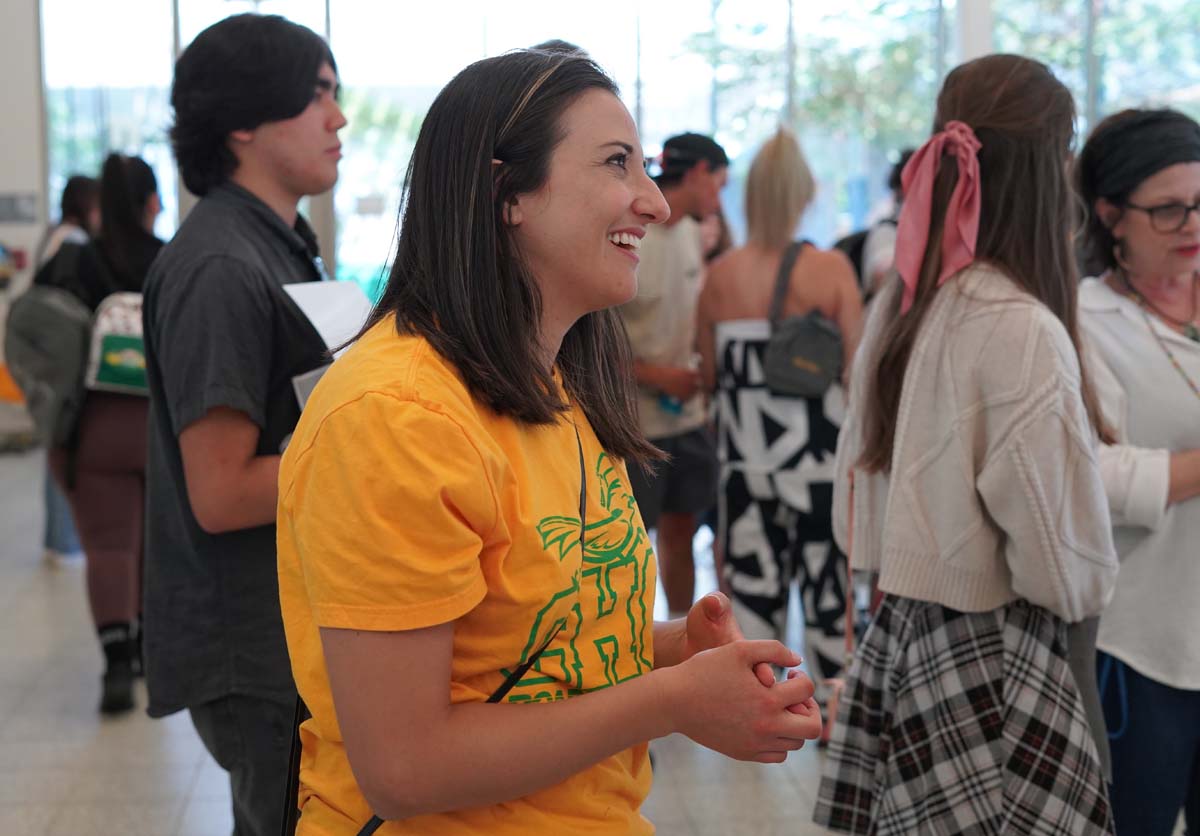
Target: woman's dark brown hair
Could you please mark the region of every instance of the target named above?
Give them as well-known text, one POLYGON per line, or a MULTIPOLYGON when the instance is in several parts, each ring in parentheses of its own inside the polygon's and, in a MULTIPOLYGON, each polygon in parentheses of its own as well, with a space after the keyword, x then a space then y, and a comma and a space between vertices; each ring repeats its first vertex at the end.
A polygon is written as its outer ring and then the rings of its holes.
MULTIPOLYGON (((1071 94, 1044 65, 1021 56, 998 54, 977 59, 955 68, 947 77, 938 98, 933 133, 940 132, 949 121, 959 120, 972 128, 982 146, 979 152, 981 212, 975 260, 991 265, 1048 308, 1063 323, 1078 353, 1080 344, 1077 317, 1077 274, 1070 241, 1073 201, 1068 172, 1075 112, 1071 94)), ((894 294, 876 349, 863 366, 869 376, 864 414, 861 466, 874 473, 890 469, 898 411, 905 374, 918 333, 936 297, 946 210, 959 175, 954 156, 943 156, 934 185, 929 242, 919 271, 914 305, 906 314, 899 314, 900 294, 894 294)), ((1084 369, 1082 394, 1092 424, 1103 433, 1096 400, 1084 369)))
MULTIPOLYGON (((584 54, 517 51, 477 62, 464 69, 439 93, 424 120, 407 171, 398 248, 385 291, 363 330, 394 314, 399 333, 421 335, 459 371, 472 395, 495 411, 527 424, 552 424, 566 411, 550 370, 541 359, 539 341, 542 300, 537 282, 521 257, 505 217, 505 207, 519 195, 535 191, 547 181, 552 154, 563 137, 560 117, 581 94, 595 89, 617 94, 615 83, 584 54)), ((638 462, 662 457, 640 432, 629 342, 618 313, 604 309, 581 317, 564 337, 556 360, 566 391, 583 409, 606 451, 638 462)))

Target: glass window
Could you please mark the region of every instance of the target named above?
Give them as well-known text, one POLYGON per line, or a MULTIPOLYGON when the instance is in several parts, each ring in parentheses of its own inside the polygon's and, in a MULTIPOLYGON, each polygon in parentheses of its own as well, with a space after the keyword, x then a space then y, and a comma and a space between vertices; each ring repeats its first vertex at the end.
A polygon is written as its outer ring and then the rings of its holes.
POLYGON ((798 57, 795 125, 818 182, 817 200, 801 225, 804 236, 826 245, 843 236, 895 211, 886 179, 901 150, 918 145, 930 135, 936 98, 945 71, 954 64, 949 44, 954 21, 952 5, 938 0, 887 0, 879 3, 843 2, 840 9, 828 8, 812 25, 797 24, 798 57))
POLYGON ((521 0, 500 5, 479 1, 419 5, 367 3, 363 0, 335 0, 331 8, 332 46, 339 65, 347 127, 341 132, 344 154, 334 200, 338 224, 337 277, 358 282, 374 299, 382 288, 383 273, 395 238, 403 177, 423 116, 441 88, 458 72, 474 60, 555 38, 571 41, 586 50, 615 77, 632 111, 636 72, 636 19, 631 13, 597 15, 594 9, 570 3, 551 4, 521 0))
POLYGON ((994 40, 997 51, 1021 54, 1045 63, 1070 90, 1075 99, 1081 133, 1087 129, 1087 67, 1085 58, 1088 26, 1088 2, 1064 2, 1060 0, 1008 0, 993 4, 994 40))
MULTIPOLYGON (((357 281, 376 294, 395 236, 402 179, 424 113, 441 86, 472 60, 552 38, 566 39, 589 51, 617 80, 627 105, 638 120, 648 155, 657 155, 666 136, 689 130, 714 134, 735 160, 726 205, 734 230, 741 230, 740 182, 756 146, 775 128, 785 107, 788 0, 764 0, 756 5, 717 0, 683 0, 670 4, 645 4, 632 14, 598 16, 574 4, 510 3, 500 12, 484 1, 414 7, 368 6, 361 0, 335 0, 331 7, 332 44, 339 61, 348 126, 342 132, 345 150, 335 202, 339 230, 337 261, 339 277, 357 281)), ((894 151, 927 135, 941 70, 950 59, 944 46, 953 27, 953 4, 926 0, 835 0, 827 11, 815 14, 807 4, 794 3, 797 50, 794 119, 822 185, 820 203, 810 212, 808 235, 824 243, 887 210, 885 181, 894 151)))
POLYGON ((1200 30, 1200 5, 1190 0, 1126 0, 1120 3, 1084 2, 1067 3, 1060 0, 1012 0, 994 5, 995 40, 998 50, 1018 52, 1046 62, 1075 95, 1081 136, 1091 129, 1091 122, 1125 107, 1170 106, 1200 117, 1200 46, 1195 33, 1200 30))
POLYGON ((1174 107, 1200 120, 1200 10, 1200 4, 1192 0, 1125 0, 1107 5, 1097 24, 1098 106, 1100 116, 1128 107, 1145 106, 1174 107))
POLYGON ((326 0, 178 0, 180 42, 181 48, 185 48, 205 28, 231 15, 248 12, 279 15, 309 28, 322 36, 326 35, 326 0))
POLYGON ((173 63, 171 51, 173 24, 170 4, 155 0, 131 0, 121 6, 118 25, 114 25, 113 6, 101 3, 79 3, 72 0, 43 0, 42 7, 48 154, 48 201, 55 208, 67 177, 77 173, 98 176, 104 157, 113 151, 142 156, 155 170, 163 206, 155 231, 161 237, 171 237, 177 222, 176 174, 167 136, 170 121, 169 88, 173 63))
MULTIPOLYGON (((332 37, 344 88, 346 154, 334 200, 338 229, 338 273, 374 290, 394 239, 402 179, 423 115, 438 90, 470 61, 555 37, 572 41, 591 53, 615 78, 653 157, 667 136, 689 130, 713 134, 735 160, 725 206, 735 232, 741 231, 740 185, 755 149, 790 114, 820 186, 801 233, 824 244, 891 211, 885 180, 898 151, 926 137, 940 80, 954 60, 956 0, 826 0, 821 5, 785 0, 690 0, 642 4, 608 15, 579 4, 518 0, 500 6, 480 0, 427 4, 372 3, 365 0, 179 0, 177 23, 166 0, 128 0, 117 28, 106 6, 65 0, 42 0, 50 197, 53 206, 69 174, 96 172, 110 149, 142 155, 158 173, 164 208, 156 232, 169 237, 177 222, 176 176, 167 138, 173 36, 176 25, 184 47, 205 27, 229 15, 245 11, 280 14, 332 37), (788 81, 788 11, 794 35, 794 76, 788 81)), ((1048 63, 1076 95, 1082 133, 1088 118, 1131 106, 1171 106, 1200 117, 1200 5, 1192 0, 1128 0, 1119 4, 1053 0, 1012 0, 991 3, 996 49, 1030 55, 1048 63)))
POLYGON ((935 0, 830 0, 820 8, 790 0, 756 4, 716 3, 709 31, 690 40, 690 45, 714 67, 717 136, 734 158, 729 198, 724 205, 732 227, 742 233, 741 181, 758 146, 788 117, 787 6, 792 5, 795 72, 791 85, 792 123, 819 184, 817 197, 802 223, 801 234, 823 245, 892 211, 885 180, 901 148, 917 144, 928 135, 937 88, 952 58, 948 45, 953 28, 954 4, 935 0))
MULTIPOLYGON (((667 137, 689 131, 712 135, 733 155, 740 149, 728 147, 730 142, 736 143, 743 131, 724 129, 734 122, 740 127, 746 117, 745 108, 725 101, 723 108, 718 106, 723 85, 729 83, 744 94, 742 100, 751 99, 762 90, 761 73, 754 74, 757 85, 739 75, 729 76, 736 66, 724 61, 725 44, 720 35, 744 44, 748 42, 766 48, 765 42, 778 39, 779 32, 763 33, 755 23, 746 24, 744 31, 740 28, 747 4, 722 3, 709 0, 680 0, 674 3, 642 4, 636 37, 640 36, 640 63, 642 87, 641 137, 649 155, 658 155, 667 137)), ((748 5, 756 19, 768 16, 773 5, 778 6, 779 0, 748 5)))

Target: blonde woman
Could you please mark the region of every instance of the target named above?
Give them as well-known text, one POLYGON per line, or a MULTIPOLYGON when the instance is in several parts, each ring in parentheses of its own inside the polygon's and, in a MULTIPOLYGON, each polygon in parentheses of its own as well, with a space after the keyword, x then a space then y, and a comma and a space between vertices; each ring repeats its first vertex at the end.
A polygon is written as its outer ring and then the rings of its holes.
MULTIPOLYGON (((792 578, 799 577, 806 623, 807 656, 814 679, 835 675, 842 663, 845 559, 833 541, 830 524, 834 454, 843 408, 843 389, 835 383, 821 399, 783 398, 769 393, 762 372, 762 357, 769 335, 768 312, 780 267, 801 217, 815 195, 814 179, 794 136, 781 128, 758 152, 749 171, 745 196, 749 243, 730 251, 713 263, 699 302, 698 342, 705 384, 716 393, 720 473, 718 537, 723 557, 723 582, 730 593, 736 616, 748 636, 783 638, 792 578)), ((844 254, 801 243, 790 273, 789 289, 782 310, 783 318, 818 311, 840 328, 848 369, 860 328, 862 303, 853 268, 844 254)))

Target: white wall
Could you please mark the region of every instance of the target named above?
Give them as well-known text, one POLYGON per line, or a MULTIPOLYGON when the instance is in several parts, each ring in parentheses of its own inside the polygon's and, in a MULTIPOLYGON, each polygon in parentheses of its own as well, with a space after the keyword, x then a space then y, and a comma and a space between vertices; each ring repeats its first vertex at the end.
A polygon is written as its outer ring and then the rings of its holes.
MULTIPOLYGON (((45 189, 46 175, 43 96, 42 91, 38 0, 5 0, 0 5, 0 79, 6 80, 0 86, 0 193, 32 193, 37 195, 37 222, 20 224, 0 223, 0 241, 8 247, 25 249, 31 259, 48 217, 45 189)), ((18 280, 28 281, 28 268, 18 280)))
MULTIPOLYGON (((0 4, 0 79, 5 80, 0 85, 0 194, 24 193, 36 195, 37 220, 29 223, 0 223, 0 241, 10 248, 24 250, 30 263, 48 217, 45 191, 46 173, 43 100, 41 74, 39 7, 38 0, 3 0, 0 4)), ((0 436, 27 428, 28 424, 23 410, 0 401, 0 436)), ((0 344, 2 340, 8 294, 27 285, 32 275, 28 266, 15 279, 7 293, 0 293, 0 344)))

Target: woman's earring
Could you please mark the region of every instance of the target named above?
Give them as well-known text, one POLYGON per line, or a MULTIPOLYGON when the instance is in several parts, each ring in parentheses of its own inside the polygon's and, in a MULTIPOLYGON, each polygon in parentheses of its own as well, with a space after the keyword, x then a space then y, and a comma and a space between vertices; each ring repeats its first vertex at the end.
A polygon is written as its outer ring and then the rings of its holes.
POLYGON ((1114 238, 1114 245, 1112 249, 1114 261, 1117 265, 1127 272, 1129 271, 1125 262, 1125 248, 1123 239, 1114 238))

